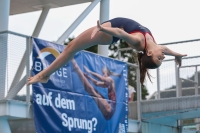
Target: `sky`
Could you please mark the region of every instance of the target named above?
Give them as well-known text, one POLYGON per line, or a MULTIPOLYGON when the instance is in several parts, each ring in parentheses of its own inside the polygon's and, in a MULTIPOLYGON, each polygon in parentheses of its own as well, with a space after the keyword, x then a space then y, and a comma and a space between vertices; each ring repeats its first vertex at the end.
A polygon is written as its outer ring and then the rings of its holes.
MULTIPOLYGON (((200 12, 200 0, 110 0, 110 9, 109 18, 122 17, 126 17, 135 20, 146 27, 150 29, 157 43, 160 44, 168 42, 180 41, 200 38, 199 36, 200 26, 200 20, 199 16, 200 12)), ((87 7, 91 3, 85 3, 83 4, 75 5, 57 8, 52 9, 50 10, 46 20, 40 34, 38 38, 50 41, 56 41, 73 22, 87 7)), ((15 32, 31 36, 33 32, 42 11, 36 11, 38 12, 33 12, 9 16, 9 30, 15 32)), ((99 18, 99 3, 92 11, 75 30, 71 33, 70 37, 75 37, 88 28, 96 25, 96 22, 99 18)), ((147 82, 147 87, 150 94, 156 91, 156 82, 152 83, 147 82)), ((176 50, 183 52, 187 52, 187 48, 177 48, 176 50)), ((152 75, 156 78, 155 72, 151 71, 152 75)))

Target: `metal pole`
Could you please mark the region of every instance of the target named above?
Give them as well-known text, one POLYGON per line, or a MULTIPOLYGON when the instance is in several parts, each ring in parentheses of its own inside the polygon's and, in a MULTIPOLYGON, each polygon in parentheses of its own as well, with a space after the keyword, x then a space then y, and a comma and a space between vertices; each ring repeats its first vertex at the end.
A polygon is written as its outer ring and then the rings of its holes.
POLYGON ((42 28, 47 16, 50 9, 50 6, 47 6, 43 8, 42 12, 38 21, 35 29, 32 35, 32 36, 37 37, 38 37, 42 28))
POLYGON ((141 114, 140 116, 141 110, 140 109, 141 95, 141 91, 140 78, 140 73, 139 68, 140 67, 136 68, 137 82, 137 97, 138 111, 138 120, 141 120, 141 114))
MULTIPOLYGON (((26 82, 27 80, 30 76, 30 48, 31 44, 30 46, 31 41, 31 37, 27 37, 29 38, 26 38, 26 82)), ((29 103, 30 101, 30 86, 26 86, 26 102, 29 103)))
MULTIPOLYGON (((1 50, 0 55, 0 100, 4 98, 5 97, 6 89, 6 75, 7 69, 6 71, 7 65, 7 46, 8 40, 7 42, 8 34, 9 33, 4 33, 6 34, 0 34, 0 52, 1 50)), ((0 32, 3 31, 7 31, 8 29, 9 18, 10 4, 10 0, 0 0, 0 32)))
POLYGON ((139 127, 139 131, 141 131, 141 91, 140 76, 140 71, 138 66, 136 69, 136 73, 137 77, 136 75, 137 79, 136 78, 137 82, 137 108, 138 120, 140 123, 138 129, 139 127))
POLYGON ((175 68, 176 82, 176 97, 179 97, 180 95, 180 86, 179 73, 179 67, 178 69, 177 65, 175 61, 175 68))
MULTIPOLYGON (((100 5, 100 23, 105 22, 103 21, 109 20, 109 12, 110 0, 101 0, 100 5)), ((98 54, 102 55, 107 57, 108 55, 108 45, 98 45, 98 54)))
POLYGON ((0 0, 0 21, 1 19, 0 24, 0 31, 7 31, 8 29, 9 20, 10 6, 10 0, 0 0))
POLYGON ((121 58, 121 52, 122 51, 118 50, 118 60, 122 59, 121 58))
POLYGON ((101 0, 94 0, 83 12, 72 24, 61 36, 56 42, 56 43, 61 44, 62 44, 71 33, 71 32, 75 31, 74 30, 83 20, 91 11, 100 1, 101 0))
MULTIPOLYGON (((32 39, 33 38, 30 37, 26 38, 26 82, 27 80, 30 76, 30 46, 31 48, 32 39)), ((26 100, 27 104, 26 113, 27 119, 29 117, 30 105, 30 86, 26 86, 26 100)))
MULTIPOLYGON (((2 35, 0 35, 0 68, 0 100, 4 98, 5 97, 6 85, 6 75, 7 57, 7 43, 8 34, 6 33, 2 35)), ((3 31, 7 31, 8 29, 9 20, 10 4, 10 0, 0 0, 0 32, 3 31)), ((0 117, 0 133, 11 133, 11 132, 7 118, 8 117, 0 117)))
POLYGON ((198 95, 198 76, 197 65, 195 68, 195 76, 194 81, 196 82, 195 85, 195 95, 198 95))
POLYGON ((160 70, 161 69, 157 68, 157 96, 158 94, 157 99, 160 99, 160 70))

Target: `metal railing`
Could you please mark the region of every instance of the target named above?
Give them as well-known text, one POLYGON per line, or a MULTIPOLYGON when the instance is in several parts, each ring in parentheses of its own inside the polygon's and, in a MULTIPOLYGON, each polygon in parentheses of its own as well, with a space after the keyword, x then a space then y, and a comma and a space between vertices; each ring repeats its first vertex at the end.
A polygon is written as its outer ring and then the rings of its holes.
POLYGON ((198 65, 194 65, 186 66, 182 66, 176 69, 179 71, 177 71, 176 76, 178 81, 176 82, 178 82, 177 85, 177 97, 183 96, 182 95, 182 81, 187 81, 193 84, 194 84, 194 88, 195 92, 194 90, 194 95, 198 95, 198 83, 199 85, 198 80, 198 73, 197 69, 198 71, 198 66, 200 66, 200 64, 198 65), (180 69, 185 68, 189 68, 190 67, 194 67, 195 69, 194 76, 194 80, 183 78, 180 77, 180 69))
POLYGON ((30 103, 30 86, 26 86, 27 79, 30 75, 30 60, 31 38, 32 37, 21 34, 9 31, 3 31, 5 32, 0 32, 0 38, 1 36, 0 43, 0 48, 1 54, 7 55, 0 59, 2 63, 2 61, 6 63, 4 67, 1 67, 1 68, 0 76, 6 80, 2 81, 1 80, 0 87, 1 85, 0 96, 1 94, 0 100, 7 99, 14 99, 24 101, 30 103))
MULTIPOLYGON (((194 85, 195 91, 194 95, 198 95, 198 91, 199 85, 198 80, 198 68, 200 65, 200 56, 195 56, 191 57, 187 57, 182 59, 183 62, 188 62, 190 61, 194 63, 187 64, 187 63, 184 64, 180 67, 178 67, 173 59, 163 61, 163 64, 170 64, 171 61, 171 65, 169 65, 167 66, 170 68, 162 68, 162 67, 157 69, 157 98, 155 99, 166 98, 168 97, 161 97, 161 84, 164 84, 164 82, 169 82, 169 81, 166 81, 170 78, 170 82, 171 83, 167 83, 168 85, 168 87, 164 88, 162 86, 162 90, 166 89, 168 90, 172 90, 176 89, 176 91, 173 91, 176 93, 175 97, 178 97, 183 96, 182 93, 183 90, 182 85, 182 81, 183 81, 195 84, 194 85), (195 78, 192 82, 191 78, 193 77, 195 78), (195 63, 190 60, 196 60, 195 63), (187 69, 187 71, 183 71, 183 69, 187 69), (192 68, 195 68, 195 70, 192 70, 192 68), (173 63, 174 64, 174 68, 172 65, 173 63), (170 87, 169 88, 169 84, 172 86, 170 87), (168 78, 166 78, 167 76, 168 73, 168 78), (167 71, 171 71, 171 73, 169 72, 167 71), (161 78, 165 76, 165 78, 161 78), (163 74, 164 76, 161 75, 163 74), (164 81, 161 81, 162 80, 164 81)), ((174 95, 172 96, 168 96, 170 99, 170 97, 174 97, 174 95)), ((163 93, 165 92, 163 91, 162 91, 163 93)))
MULTIPOLYGON (((127 62, 128 67, 133 67, 135 70, 134 69, 136 78, 135 81, 136 79, 136 84, 137 100, 137 116, 139 123, 141 120, 141 106, 142 94, 140 80, 140 73, 139 66, 136 64, 134 64, 127 62)), ((121 52, 126 51, 130 51, 130 50, 134 52, 137 52, 131 48, 121 48, 123 49, 118 49, 118 60, 121 60, 121 52)))
MULTIPOLYGON (((168 98, 166 97, 161 97, 161 88, 163 93, 165 92, 163 90, 167 91, 176 89, 175 91, 176 95, 170 96, 168 97, 178 97, 183 96, 182 93, 182 81, 186 81, 195 84, 194 88, 196 88, 195 91, 196 91, 195 95, 197 95, 198 85, 198 68, 200 65, 200 56, 194 56, 190 57, 186 57, 182 59, 182 62, 186 61, 185 62, 181 67, 178 67, 174 59, 164 60, 163 63, 164 67, 159 68, 156 70, 157 74, 157 92, 153 95, 157 94, 156 99, 164 98, 168 98), (170 87, 161 87, 161 84, 164 84, 164 82, 168 82, 169 78, 171 82, 166 84, 170 84, 172 86, 170 87), (190 78, 193 76, 195 76, 195 80, 193 82, 190 78), (184 69, 188 69, 188 71, 180 71, 184 69), (190 70, 193 68, 195 68, 195 70, 190 70), (187 63, 191 61, 191 63, 187 63), (162 76, 163 74, 164 76, 162 76), (181 76, 182 74, 182 78, 181 76), (161 78, 163 77, 163 79, 161 78), (168 78, 166 78, 167 76, 168 78), (170 71, 172 72, 169 72, 170 71)), ((187 88, 186 86, 185 89, 187 88)))

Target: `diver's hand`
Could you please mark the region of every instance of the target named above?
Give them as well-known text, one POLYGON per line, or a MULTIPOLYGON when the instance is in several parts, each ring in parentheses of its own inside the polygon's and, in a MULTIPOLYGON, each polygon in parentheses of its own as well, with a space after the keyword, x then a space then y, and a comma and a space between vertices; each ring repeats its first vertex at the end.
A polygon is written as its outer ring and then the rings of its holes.
POLYGON ((184 57, 188 55, 186 54, 181 54, 177 56, 175 56, 175 61, 179 66, 179 68, 182 64, 182 57, 184 57))
POLYGON ((97 24, 97 25, 94 29, 91 35, 91 39, 93 39, 96 34, 102 29, 102 25, 101 27, 100 23, 98 19, 97 24))
POLYGON ((84 65, 84 69, 85 69, 87 73, 88 73, 92 72, 84 65))

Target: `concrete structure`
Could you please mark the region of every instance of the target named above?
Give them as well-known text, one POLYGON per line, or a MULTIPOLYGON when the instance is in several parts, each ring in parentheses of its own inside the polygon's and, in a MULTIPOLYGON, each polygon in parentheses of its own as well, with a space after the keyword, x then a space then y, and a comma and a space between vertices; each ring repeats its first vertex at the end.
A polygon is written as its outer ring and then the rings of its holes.
MULTIPOLYGON (((7 37, 0 37, 2 43, 0 43, 0 50, 4 52, 0 52, 0 84, 0 100, 4 98, 5 96, 6 90, 5 92, 6 85, 6 81, 5 76, 6 78, 6 73, 7 55, 7 45, 4 44, 7 44, 7 37)), ((0 0, 0 31, 3 31, 8 30, 9 15, 10 9, 10 0, 0 0)), ((4 133, 11 133, 7 119, 9 118, 6 116, 3 117, 0 117, 0 132, 4 133)))

